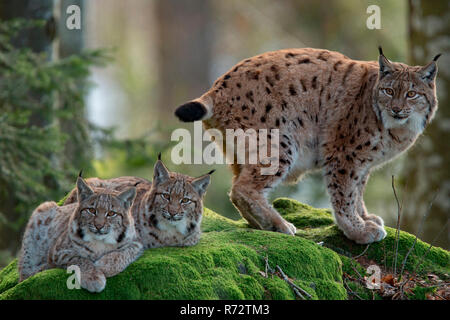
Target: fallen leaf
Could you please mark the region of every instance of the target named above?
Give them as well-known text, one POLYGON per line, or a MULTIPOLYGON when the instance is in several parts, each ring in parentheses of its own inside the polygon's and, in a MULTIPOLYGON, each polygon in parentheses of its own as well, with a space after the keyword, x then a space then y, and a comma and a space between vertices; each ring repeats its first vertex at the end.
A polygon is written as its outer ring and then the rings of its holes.
POLYGON ((393 275, 389 274, 385 276, 381 279, 382 282, 387 283, 392 286, 395 286, 395 277, 394 279, 393 275))

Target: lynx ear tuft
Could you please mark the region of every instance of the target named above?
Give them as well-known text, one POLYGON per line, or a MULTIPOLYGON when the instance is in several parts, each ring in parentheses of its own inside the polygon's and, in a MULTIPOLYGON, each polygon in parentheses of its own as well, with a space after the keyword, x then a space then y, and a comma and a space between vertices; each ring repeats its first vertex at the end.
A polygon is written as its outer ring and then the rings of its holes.
POLYGON ((379 54, 384 56, 383 51, 381 46, 378 46, 379 54))
POLYGON ((440 53, 436 55, 433 59, 433 61, 435 61, 436 62, 442 54, 440 53))
POLYGON ((83 169, 81 169, 79 173, 78 177, 82 177, 83 169))
POLYGON ((158 156, 158 160, 161 160, 161 152, 159 152, 158 156))
POLYGON ((214 168, 213 170, 212 170, 206 174, 210 175, 216 171, 214 168))

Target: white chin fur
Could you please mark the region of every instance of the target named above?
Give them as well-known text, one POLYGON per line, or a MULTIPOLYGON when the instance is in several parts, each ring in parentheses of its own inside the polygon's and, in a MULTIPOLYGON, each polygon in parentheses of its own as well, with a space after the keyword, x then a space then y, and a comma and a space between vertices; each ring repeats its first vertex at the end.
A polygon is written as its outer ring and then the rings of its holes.
POLYGON ((109 232, 109 233, 104 235, 96 234, 92 234, 91 232, 87 232, 85 235, 83 240, 86 241, 90 242, 91 241, 96 241, 103 242, 107 244, 116 244, 116 240, 113 234, 113 232, 109 232))
POLYGON ((184 235, 186 232, 187 221, 184 217, 183 219, 175 221, 170 221, 165 219, 161 220, 158 224, 158 228, 163 231, 169 231, 175 229, 180 233, 184 235))
POLYGON ((381 114, 383 123, 386 129, 397 128, 403 128, 408 129, 413 132, 417 134, 421 133, 424 129, 423 124, 423 119, 420 115, 416 113, 412 113, 408 118, 402 119, 395 119, 391 116, 384 110, 381 114))

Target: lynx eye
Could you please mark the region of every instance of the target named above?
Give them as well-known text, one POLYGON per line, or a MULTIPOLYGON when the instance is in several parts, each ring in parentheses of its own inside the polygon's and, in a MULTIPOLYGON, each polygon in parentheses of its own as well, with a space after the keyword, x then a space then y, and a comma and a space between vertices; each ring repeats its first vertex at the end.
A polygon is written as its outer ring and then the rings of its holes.
POLYGON ((166 200, 170 200, 170 195, 167 193, 162 193, 161 196, 166 200))
POLYGON ((113 217, 117 215, 117 213, 113 211, 109 211, 107 214, 108 217, 113 217))
POLYGON ((90 214, 95 215, 96 213, 96 209, 92 208, 87 208, 82 211, 84 211, 90 214))
POLYGON ((409 98, 413 98, 417 96, 417 92, 413 91, 408 91, 407 93, 407 97, 409 98))
POLYGON ((191 202, 191 200, 190 199, 185 197, 185 199, 184 197, 181 201, 181 203, 186 204, 191 202))
POLYGON ((394 94, 394 90, 390 88, 385 88, 384 90, 385 94, 390 95, 388 96, 393 96, 394 94))

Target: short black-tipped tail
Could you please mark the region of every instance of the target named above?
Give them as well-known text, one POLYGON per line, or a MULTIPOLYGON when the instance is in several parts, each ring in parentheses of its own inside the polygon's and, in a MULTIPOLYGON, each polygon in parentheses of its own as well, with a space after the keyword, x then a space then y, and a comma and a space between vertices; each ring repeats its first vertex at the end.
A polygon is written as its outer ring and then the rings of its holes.
POLYGON ((209 94, 206 94, 199 98, 184 104, 180 106, 176 109, 175 114, 177 118, 184 122, 190 122, 207 119, 211 117, 213 113, 213 101, 209 94))
POLYGON ((175 114, 181 121, 186 122, 191 122, 203 119, 203 117, 207 114, 207 110, 204 105, 199 102, 189 102, 180 106, 176 109, 175 114))

